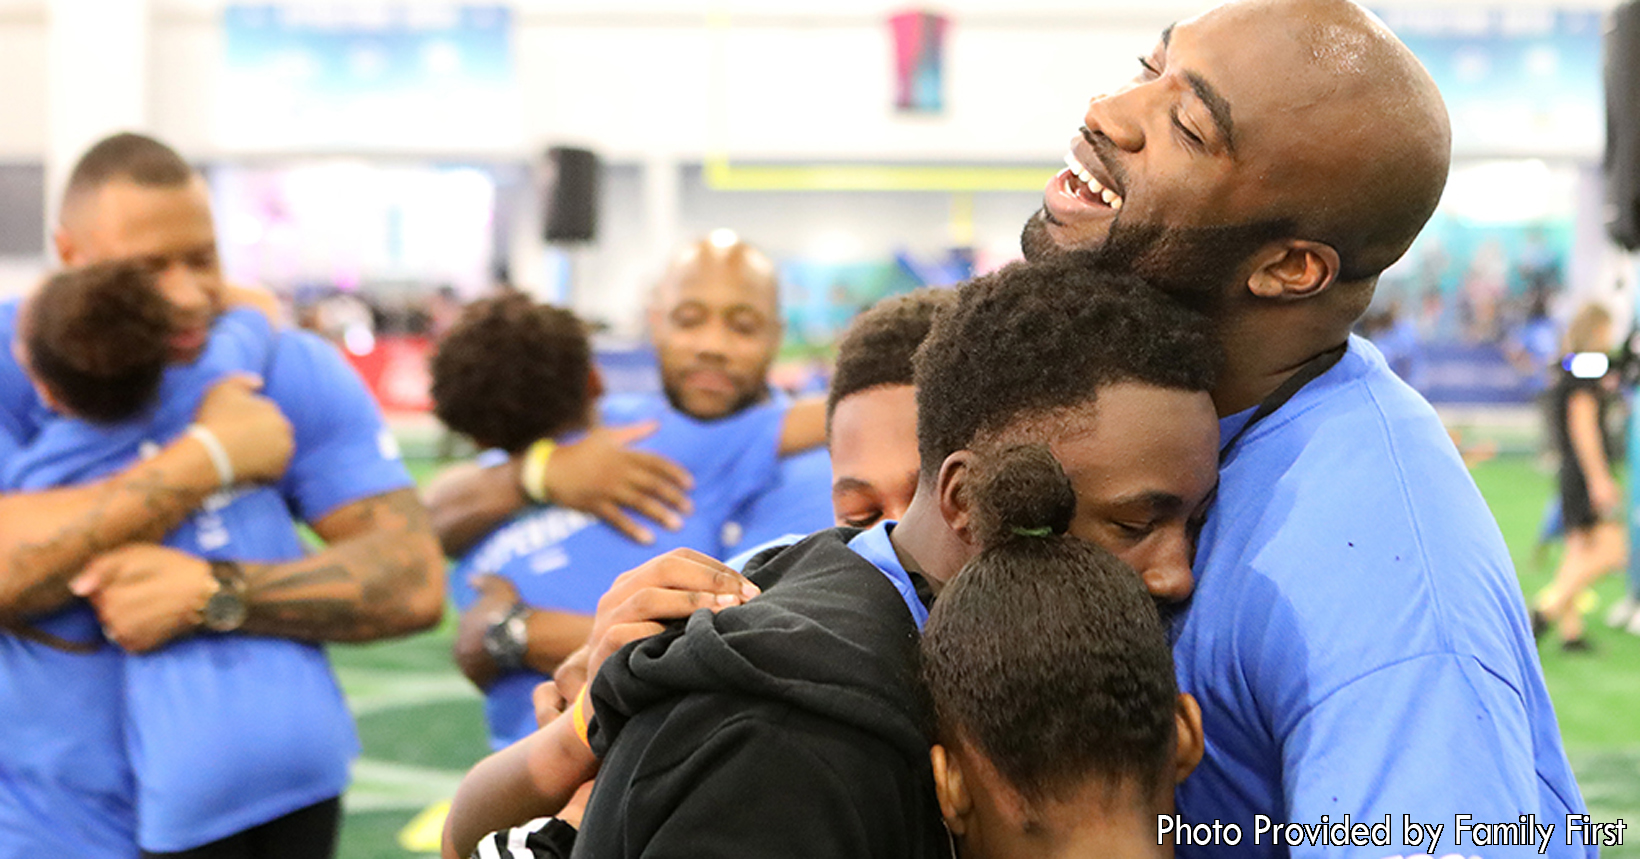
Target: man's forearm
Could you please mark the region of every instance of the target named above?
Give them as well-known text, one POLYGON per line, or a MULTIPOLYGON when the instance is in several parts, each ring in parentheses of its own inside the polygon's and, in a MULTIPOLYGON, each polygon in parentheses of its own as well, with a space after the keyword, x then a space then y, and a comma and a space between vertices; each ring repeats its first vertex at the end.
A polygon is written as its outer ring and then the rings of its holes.
POLYGON ((326 550, 301 560, 282 564, 246 565, 248 615, 242 630, 252 633, 311 641, 368 641, 413 633, 435 625, 443 613, 443 558, 427 520, 427 513, 412 489, 405 489, 356 502, 314 524, 315 530, 330 543, 326 550))
POLYGON ((444 552, 451 556, 461 555, 523 507, 527 501, 519 486, 516 461, 510 460, 499 465, 484 467, 469 464, 452 467, 439 475, 426 491, 426 504, 431 517, 432 527, 444 552))
POLYGON ((0 620, 21 619, 60 607, 72 598, 67 584, 94 556, 128 542, 156 540, 186 519, 220 483, 208 453, 198 442, 186 436, 166 447, 160 454, 101 482, 82 486, 0 496, 0 620))

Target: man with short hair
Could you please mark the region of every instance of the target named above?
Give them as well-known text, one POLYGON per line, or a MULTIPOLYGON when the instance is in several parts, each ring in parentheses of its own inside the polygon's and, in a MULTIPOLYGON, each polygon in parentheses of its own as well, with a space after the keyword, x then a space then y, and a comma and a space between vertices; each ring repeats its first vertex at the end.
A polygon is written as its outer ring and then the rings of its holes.
MULTIPOLYGON (((729 417, 772 397, 766 378, 782 338, 777 272, 772 261, 754 246, 720 231, 685 248, 672 259, 651 295, 647 318, 658 360, 663 395, 625 395, 606 398, 601 407, 603 428, 589 432, 575 464, 563 464, 561 481, 580 476, 583 483, 605 481, 606 461, 624 456, 634 463, 631 487, 614 487, 608 500, 587 504, 549 480, 543 500, 593 513, 639 543, 653 544, 655 534, 628 511, 675 531, 693 507, 684 495, 691 477, 667 458, 671 451, 623 451, 617 447, 653 432, 661 416, 669 412, 708 422, 729 417)), ((523 488, 523 456, 480 468, 470 464, 448 468, 431 483, 427 497, 434 525, 447 554, 458 557, 529 503, 541 501, 523 488)), ((808 453, 786 456, 776 483, 737 512, 774 505, 758 504, 771 491, 788 498, 793 492, 824 498, 828 482, 817 477, 808 453)), ((740 532, 796 531, 825 526, 828 516, 813 524, 813 508, 807 505, 789 521, 738 522, 740 532)), ((792 426, 793 437, 818 438, 823 432, 819 408, 805 409, 810 426, 792 426)), ((570 449, 558 444, 548 461, 556 467, 570 449)), ((791 405, 782 397, 776 397, 776 406, 791 405)))
MULTIPOLYGON (((485 693, 492 746, 503 747, 536 729, 532 692, 559 662, 586 639, 598 601, 618 573, 645 560, 654 552, 587 514, 552 504, 530 507, 473 546, 453 567, 451 592, 462 614, 454 649, 458 667, 485 693)), ((568 310, 536 303, 525 295, 511 293, 471 303, 440 344, 432 363, 432 391, 437 415, 450 427, 488 449, 516 456, 538 439, 582 432, 598 423, 602 380, 592 363, 588 333, 568 310)), ((660 413, 654 435, 636 444, 672 450, 697 478, 696 497, 701 506, 675 531, 661 535, 661 547, 715 548, 730 511, 769 483, 778 467, 781 435, 792 413, 767 402, 706 423, 672 410, 660 413)), ((799 409, 818 413, 818 402, 799 409)))
MULTIPOLYGON (((1389 371, 1378 351, 1348 331, 1367 307, 1379 274, 1405 251, 1437 205, 1450 159, 1450 128, 1439 92, 1410 51, 1366 10, 1346 0, 1242 0, 1169 27, 1132 82, 1090 102, 1062 173, 1048 184, 1044 208, 1026 225, 1022 243, 1029 258, 1085 252, 1090 265, 1127 270, 1214 316, 1229 362, 1214 392, 1223 438, 1220 494, 1199 541, 1196 595, 1173 631, 1180 687, 1201 701, 1207 757, 1178 793, 1185 821, 1237 823, 1247 835, 1239 845, 1180 846, 1183 855, 1384 855, 1386 851, 1443 853, 1456 844, 1450 827, 1438 847, 1401 840, 1400 815, 1427 822, 1516 822, 1519 814, 1558 824, 1586 809, 1564 754, 1509 556, 1495 523, 1430 406, 1389 371), (1252 841, 1256 823, 1379 822, 1394 814, 1397 847, 1252 841)), ((1548 848, 1551 855, 1592 854, 1580 835, 1560 830, 1548 848)), ((1537 851, 1532 847, 1488 847, 1488 857, 1537 851)))
MULTIPOLYGON (((0 658, 20 666, 62 661, 61 671, 21 673, 42 685, 8 684, 0 698, 8 728, 0 774, 0 833, 3 855, 136 856, 188 851, 188 855, 331 855, 340 814, 338 802, 358 742, 318 643, 380 639, 428 628, 442 615, 442 557, 408 475, 369 392, 333 348, 309 334, 280 331, 260 379, 265 401, 240 380, 223 381, 203 397, 193 430, 149 439, 158 455, 102 481, 71 489, 9 494, 0 499, 0 614, 21 623, 83 597, 94 608, 108 639, 134 654, 160 651, 166 676, 130 705, 155 708, 150 724, 175 724, 166 711, 200 715, 199 731, 140 747, 131 771, 118 733, 87 733, 87 726, 119 726, 120 686, 35 641, 14 635, 0 640, 0 658), (329 545, 316 554, 243 555, 218 563, 153 543, 202 507, 229 505, 239 480, 275 483, 288 512, 304 520, 329 545), (223 641, 309 643, 272 652, 250 646, 231 675, 217 672, 212 649, 190 646, 220 634, 223 641), (267 747, 260 730, 286 712, 326 713, 306 722, 300 746, 267 747), (208 419, 226 405, 246 415, 269 412, 243 435, 218 431, 208 419), (33 740, 58 732, 78 737, 75 755, 33 740), (40 700, 72 700, 79 711, 39 707, 40 700), (254 681, 222 687, 224 677, 254 681)), ((165 145, 145 136, 120 133, 91 147, 71 175, 54 243, 68 267, 112 260, 136 261, 152 271, 172 313, 168 345, 175 372, 190 371, 209 351, 224 292, 205 182, 165 145)), ((11 457, 56 418, 34 394, 9 348, 0 362, 0 455, 11 457)), ((0 339, 15 338, 16 303, 0 308, 0 339)), ((247 532, 224 534, 230 544, 248 550, 247 532)))

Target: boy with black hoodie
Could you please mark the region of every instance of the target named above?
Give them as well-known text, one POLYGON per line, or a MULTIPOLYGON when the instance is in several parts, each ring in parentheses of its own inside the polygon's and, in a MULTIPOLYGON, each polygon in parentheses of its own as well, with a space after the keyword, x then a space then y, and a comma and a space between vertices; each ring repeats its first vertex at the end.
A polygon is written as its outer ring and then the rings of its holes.
POLYGON ((981 549, 973 496, 974 474, 1014 445, 1043 444, 1062 464, 1078 501, 1070 531, 1108 545, 1137 568, 1148 584, 1188 576, 1189 536, 1216 479, 1217 422, 1207 394, 1217 370, 1217 350, 1204 323, 1137 284, 1066 265, 1012 267, 968 284, 917 355, 918 431, 922 470, 917 496, 902 523, 826 531, 754 561, 747 572, 764 594, 742 606, 692 616, 686 623, 620 651, 591 683, 592 746, 602 757, 601 770, 574 849, 574 856, 944 856, 949 852, 927 753, 929 714, 916 682, 918 637, 934 593, 981 549))

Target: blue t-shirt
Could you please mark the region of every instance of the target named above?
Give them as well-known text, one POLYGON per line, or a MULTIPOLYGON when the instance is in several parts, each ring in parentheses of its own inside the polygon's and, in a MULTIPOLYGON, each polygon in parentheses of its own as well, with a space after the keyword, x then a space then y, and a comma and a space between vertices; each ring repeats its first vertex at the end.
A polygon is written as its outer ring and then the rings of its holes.
MULTIPOLYGON (((358 750, 350 718, 321 648, 295 641, 251 636, 200 634, 148 655, 119 658, 109 647, 99 654, 123 665, 124 711, 123 741, 86 756, 98 760, 130 761, 136 781, 140 844, 150 851, 177 851, 204 844, 337 795, 346 787, 348 763, 358 750)), ((110 429, 63 418, 45 421, 28 447, 2 461, 12 489, 37 489, 89 480, 122 468, 183 432, 208 387, 227 373, 249 371, 264 375, 266 392, 293 424, 296 446, 290 467, 277 487, 242 487, 210 497, 196 515, 166 537, 166 544, 203 557, 275 562, 299 558, 303 551, 292 521, 292 511, 311 522, 343 504, 411 485, 378 413, 362 383, 329 344, 303 332, 272 333, 259 313, 238 310, 218 320, 207 352, 194 364, 168 369, 155 409, 140 419, 110 429)), ((90 709, 98 721, 119 710, 118 684, 77 671, 69 684, 55 677, 52 694, 66 686, 99 705, 90 709)), ((82 606, 58 613, 78 616, 95 630, 95 618, 82 606)), ((41 780, 61 782, 69 768, 60 766, 41 780)))
MULTIPOLYGON (((1535 855, 1535 848, 1474 847, 1469 838, 1454 846, 1455 815, 1481 823, 1514 823, 1522 813, 1558 826, 1548 855, 1593 855, 1593 848, 1565 847, 1564 817, 1585 807, 1566 759, 1512 564, 1497 526, 1432 408, 1389 370, 1376 348, 1353 337, 1343 359, 1233 445, 1222 471, 1217 500, 1199 540, 1194 598, 1175 628, 1175 658, 1180 687, 1200 702, 1206 738, 1206 758, 1178 790, 1178 811, 1187 823, 1235 823, 1244 835, 1239 846, 1179 846, 1180 856, 1384 856, 1400 854, 1535 855), (1273 846, 1269 832, 1253 845, 1257 814, 1279 823, 1341 822, 1347 813, 1356 824, 1392 818, 1391 847, 1273 846), (1437 849, 1404 843, 1403 816, 1446 827, 1437 849)), ((1233 439, 1251 411, 1221 421, 1222 438, 1233 439)))
MULTIPOLYGON (((597 602, 618 575, 672 549, 688 547, 721 558, 721 534, 731 512, 774 480, 784 408, 770 402, 725 418, 704 423, 676 411, 657 395, 608 403, 601 409, 610 424, 657 419, 659 429, 633 446, 665 455, 689 470, 694 477, 693 512, 676 533, 655 526, 656 543, 643 547, 588 514, 556 506, 535 507, 522 512, 481 541, 457 562, 448 577, 454 602, 464 612, 478 597, 467 580, 478 573, 493 573, 512 581, 524 602, 532 607, 584 614, 595 614, 597 602)), ((503 674, 486 693, 486 710, 493 747, 502 748, 536 729, 531 693, 546 677, 529 669, 503 674)))
MULTIPOLYGON (((735 552, 795 534, 805 535, 832 527, 835 521, 831 500, 832 473, 829 452, 824 446, 782 457, 777 478, 768 488, 745 503, 732 514, 725 541, 725 550, 735 552)), ((773 402, 790 405, 790 397, 778 390, 770 397, 773 402)))
POLYGON ((832 472, 828 451, 822 447, 781 458, 776 481, 766 490, 749 501, 733 514, 728 532, 736 539, 725 548, 732 550, 757 545, 792 534, 807 534, 833 527, 835 520, 831 499, 832 472))

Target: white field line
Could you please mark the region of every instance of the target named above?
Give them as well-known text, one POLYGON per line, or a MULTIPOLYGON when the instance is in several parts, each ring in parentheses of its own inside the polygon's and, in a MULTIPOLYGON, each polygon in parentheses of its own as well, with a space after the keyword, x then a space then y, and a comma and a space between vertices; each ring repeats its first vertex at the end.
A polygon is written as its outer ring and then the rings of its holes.
POLYGON ((360 758, 353 765, 353 783, 342 799, 347 813, 389 810, 419 810, 435 802, 452 798, 465 771, 446 770, 360 758))

